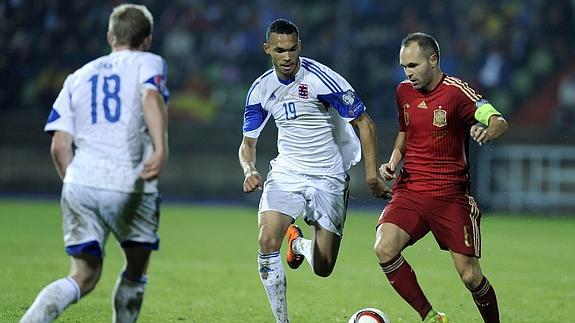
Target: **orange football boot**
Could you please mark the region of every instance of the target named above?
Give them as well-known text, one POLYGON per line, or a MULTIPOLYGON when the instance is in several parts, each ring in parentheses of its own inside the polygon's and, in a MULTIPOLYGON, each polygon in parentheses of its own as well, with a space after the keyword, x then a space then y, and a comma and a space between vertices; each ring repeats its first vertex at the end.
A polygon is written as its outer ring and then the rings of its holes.
POLYGON ((297 269, 302 263, 304 259, 304 255, 299 255, 294 253, 292 248, 292 244, 294 240, 300 237, 303 238, 302 230, 295 224, 291 224, 286 232, 286 236, 288 239, 288 250, 286 256, 287 263, 291 269, 297 269))

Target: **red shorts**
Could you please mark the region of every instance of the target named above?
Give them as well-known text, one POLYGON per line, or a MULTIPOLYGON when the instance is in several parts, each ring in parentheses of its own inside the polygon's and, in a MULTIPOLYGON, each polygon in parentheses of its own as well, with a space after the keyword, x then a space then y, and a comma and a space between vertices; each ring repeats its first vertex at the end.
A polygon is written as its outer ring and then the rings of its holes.
POLYGON ((431 231, 441 249, 471 256, 480 257, 481 253, 480 219, 481 215, 478 207, 472 196, 464 194, 457 196, 442 197, 421 195, 410 191, 401 190, 394 193, 393 198, 383 210, 377 224, 392 223, 398 226, 411 236, 410 244, 414 243, 431 231))

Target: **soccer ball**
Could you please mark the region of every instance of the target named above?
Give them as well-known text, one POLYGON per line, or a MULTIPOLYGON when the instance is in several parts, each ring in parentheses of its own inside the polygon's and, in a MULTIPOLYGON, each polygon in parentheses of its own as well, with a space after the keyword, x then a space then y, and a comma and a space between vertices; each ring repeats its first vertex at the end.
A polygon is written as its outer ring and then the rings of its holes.
POLYGON ((374 308, 365 308, 358 311, 351 316, 348 323, 392 323, 387 317, 381 310, 374 308))

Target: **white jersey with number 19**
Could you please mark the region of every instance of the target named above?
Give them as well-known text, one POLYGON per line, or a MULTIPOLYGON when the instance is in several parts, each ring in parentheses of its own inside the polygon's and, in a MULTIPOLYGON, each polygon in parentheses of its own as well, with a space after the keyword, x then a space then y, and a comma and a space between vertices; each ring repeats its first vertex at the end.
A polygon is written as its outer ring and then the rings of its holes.
POLYGON ((276 159, 277 164, 293 171, 309 175, 339 175, 361 160, 361 146, 352 126, 348 123, 365 112, 365 106, 345 79, 323 64, 308 58, 300 57, 300 68, 292 80, 280 80, 272 67, 254 82, 248 92, 244 116, 243 133, 246 137, 257 138, 268 120, 272 115, 278 129, 278 155, 276 159))
POLYGON ((66 171, 64 182, 83 185, 91 187, 122 192, 157 192, 157 181, 144 181, 140 176, 144 161, 152 154, 153 148, 144 119, 142 101, 143 90, 154 89, 160 92, 167 103, 169 93, 165 85, 167 72, 167 65, 161 56, 141 51, 121 50, 93 60, 67 77, 61 91, 54 104, 44 129, 48 132, 63 131, 72 135, 76 147, 73 160, 66 171))

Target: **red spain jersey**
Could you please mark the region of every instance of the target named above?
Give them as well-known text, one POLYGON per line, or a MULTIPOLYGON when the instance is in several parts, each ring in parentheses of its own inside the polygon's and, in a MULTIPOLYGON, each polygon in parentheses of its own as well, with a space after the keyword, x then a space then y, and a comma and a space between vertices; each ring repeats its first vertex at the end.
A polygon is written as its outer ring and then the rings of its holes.
POLYGON ((415 90, 408 80, 399 84, 396 91, 396 97, 399 115, 399 131, 406 133, 406 148, 403 158, 403 167, 394 185, 394 189, 405 189, 426 195, 443 196, 464 193, 468 193, 470 184, 468 162, 469 128, 477 122, 474 116, 476 105, 479 101, 483 102, 482 97, 464 82, 458 79, 444 74, 439 84, 431 92, 425 93, 415 90))

